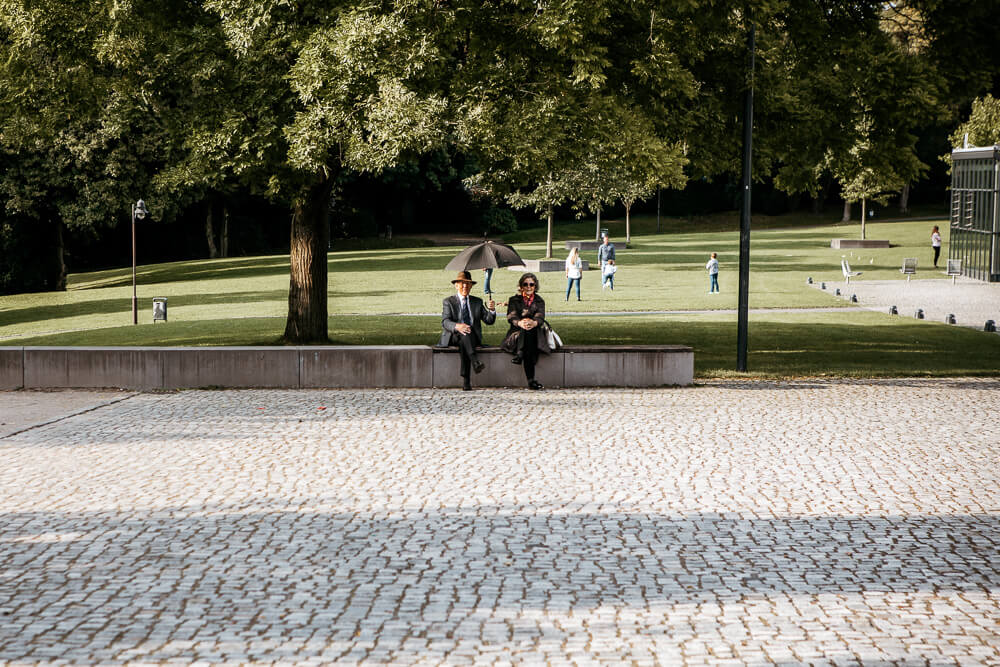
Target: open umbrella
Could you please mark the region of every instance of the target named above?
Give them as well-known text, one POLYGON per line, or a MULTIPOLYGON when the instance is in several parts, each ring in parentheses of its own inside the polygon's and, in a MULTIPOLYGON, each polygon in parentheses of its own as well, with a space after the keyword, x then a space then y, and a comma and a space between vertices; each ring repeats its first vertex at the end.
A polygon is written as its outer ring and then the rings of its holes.
POLYGON ((524 265, 523 261, 514 248, 508 245, 487 240, 466 248, 453 258, 444 269, 452 271, 470 270, 524 265))

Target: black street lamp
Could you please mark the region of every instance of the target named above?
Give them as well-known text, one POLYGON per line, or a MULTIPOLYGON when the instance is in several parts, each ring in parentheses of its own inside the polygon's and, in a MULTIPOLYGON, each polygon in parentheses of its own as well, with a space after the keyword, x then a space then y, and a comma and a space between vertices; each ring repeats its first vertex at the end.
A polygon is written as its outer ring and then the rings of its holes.
POLYGON ((132 285, 133 289, 132 300, 132 314, 133 324, 137 325, 137 309, 136 276, 136 219, 143 220, 148 214, 148 210, 143 200, 139 199, 132 207, 132 285))

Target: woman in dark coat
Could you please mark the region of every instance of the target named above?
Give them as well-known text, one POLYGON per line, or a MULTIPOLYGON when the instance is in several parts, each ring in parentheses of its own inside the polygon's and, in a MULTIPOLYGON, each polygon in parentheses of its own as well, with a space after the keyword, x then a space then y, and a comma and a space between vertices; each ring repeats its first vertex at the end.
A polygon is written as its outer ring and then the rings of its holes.
POLYGON ((511 297, 508 301, 507 319, 511 326, 501 346, 505 351, 514 354, 512 363, 522 364, 529 387, 534 390, 541 390, 544 386, 535 380, 535 366, 538 359, 541 329, 545 316, 545 301, 537 294, 539 286, 538 278, 532 273, 525 273, 518 279, 519 293, 511 297))

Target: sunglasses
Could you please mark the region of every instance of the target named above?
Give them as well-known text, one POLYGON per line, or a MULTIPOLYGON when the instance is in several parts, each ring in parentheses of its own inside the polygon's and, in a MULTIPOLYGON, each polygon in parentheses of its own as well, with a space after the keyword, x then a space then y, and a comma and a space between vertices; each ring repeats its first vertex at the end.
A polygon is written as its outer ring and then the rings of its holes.
POLYGON ((525 282, 527 283, 522 283, 521 287, 535 287, 536 285, 536 283, 532 282, 525 282))

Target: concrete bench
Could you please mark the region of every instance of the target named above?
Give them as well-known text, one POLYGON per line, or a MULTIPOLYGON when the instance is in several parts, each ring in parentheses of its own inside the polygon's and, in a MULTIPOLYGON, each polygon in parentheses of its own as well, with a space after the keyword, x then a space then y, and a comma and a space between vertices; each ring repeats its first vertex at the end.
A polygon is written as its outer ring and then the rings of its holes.
POLYGON ((889 248, 891 243, 887 240, 874 240, 868 239, 864 240, 856 239, 832 239, 830 247, 836 249, 859 248, 889 248))
POLYGON ((962 275, 962 259, 947 259, 946 274, 952 278, 952 284, 954 285, 958 276, 962 275))
MULTIPOLYGON (((119 388, 142 390, 197 388, 346 388, 355 387, 390 388, 450 387, 460 385, 458 349, 426 346, 326 346, 276 347, 111 347, 89 348, 65 347, 0 347, 0 389, 119 388)), ((684 346, 581 346, 565 348, 540 360, 537 372, 538 381, 550 386, 651 386, 691 384, 693 377, 693 350, 684 346)), ((523 370, 497 348, 486 348, 482 354, 488 369, 474 379, 475 386, 523 386, 523 370)))

